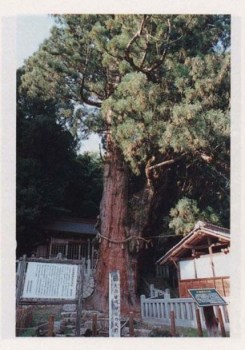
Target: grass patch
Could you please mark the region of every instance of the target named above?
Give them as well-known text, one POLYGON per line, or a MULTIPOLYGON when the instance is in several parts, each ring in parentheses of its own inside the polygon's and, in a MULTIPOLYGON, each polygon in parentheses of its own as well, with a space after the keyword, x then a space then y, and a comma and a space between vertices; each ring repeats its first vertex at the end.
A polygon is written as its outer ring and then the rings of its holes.
POLYGON ((36 337, 36 328, 30 328, 32 329, 27 329, 21 333, 20 337, 36 337))
MULTIPOLYGON (((170 327, 166 325, 159 326, 155 327, 152 325, 148 324, 144 324, 142 328, 149 329, 151 330, 151 337, 171 337, 170 332, 170 327)), ((176 337, 199 337, 197 329, 193 328, 177 327, 176 328, 176 337)), ((208 336, 206 331, 204 329, 203 331, 203 337, 207 337, 208 336)))
POLYGON ((33 325, 35 326, 48 322, 48 319, 50 315, 53 315, 55 317, 55 321, 59 321, 61 319, 61 315, 60 315, 62 307, 58 306, 37 306, 33 311, 33 325))
MULTIPOLYGON (((176 330, 179 335, 179 336, 184 337, 199 337, 197 329, 192 328, 176 327, 176 330)), ((203 331, 203 337, 207 337, 208 336, 206 331, 204 329, 203 331)))

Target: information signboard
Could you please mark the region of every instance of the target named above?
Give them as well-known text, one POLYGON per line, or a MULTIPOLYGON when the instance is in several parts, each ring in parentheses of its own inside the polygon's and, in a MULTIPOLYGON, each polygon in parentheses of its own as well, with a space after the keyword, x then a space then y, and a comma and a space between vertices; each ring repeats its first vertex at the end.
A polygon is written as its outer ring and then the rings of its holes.
POLYGON ((227 305, 226 301, 222 298, 215 288, 206 288, 202 289, 188 289, 188 293, 189 292, 191 296, 200 307, 212 306, 223 305, 227 305))
POLYGON ((120 274, 118 270, 109 273, 109 337, 120 337, 120 274))
POLYGON ((78 273, 78 266, 69 264, 48 263, 34 262, 28 262, 22 298, 29 298, 52 299, 76 299, 76 293, 78 273))

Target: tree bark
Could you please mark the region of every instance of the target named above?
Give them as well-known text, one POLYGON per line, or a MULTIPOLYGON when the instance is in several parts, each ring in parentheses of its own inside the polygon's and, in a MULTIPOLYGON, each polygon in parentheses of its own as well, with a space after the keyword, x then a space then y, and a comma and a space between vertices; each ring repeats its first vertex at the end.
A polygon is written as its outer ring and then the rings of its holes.
POLYGON ((121 311, 124 315, 135 309, 137 301, 136 296, 136 283, 137 279, 136 268, 136 259, 129 254, 128 246, 126 242, 122 243, 127 237, 126 229, 128 198, 128 170, 120 151, 116 146, 110 144, 107 154, 104 169, 104 189, 101 203, 100 214, 101 225, 100 227, 101 239, 98 262, 95 279, 96 283, 96 288, 93 297, 93 303, 96 308, 104 312, 108 312, 109 306, 109 272, 115 270, 120 270, 121 297, 121 311))

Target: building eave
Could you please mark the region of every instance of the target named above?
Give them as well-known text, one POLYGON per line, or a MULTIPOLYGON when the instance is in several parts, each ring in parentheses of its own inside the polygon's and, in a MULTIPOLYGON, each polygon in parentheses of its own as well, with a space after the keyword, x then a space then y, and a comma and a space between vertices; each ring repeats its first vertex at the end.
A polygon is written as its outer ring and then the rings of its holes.
POLYGON ((169 250, 166 254, 156 261, 156 264, 162 265, 172 260, 180 257, 182 251, 182 256, 186 250, 185 245, 192 245, 200 241, 203 236, 212 237, 216 238, 224 242, 230 243, 230 237, 229 230, 222 227, 217 226, 203 222, 199 221, 191 232, 185 236, 182 240, 169 250))

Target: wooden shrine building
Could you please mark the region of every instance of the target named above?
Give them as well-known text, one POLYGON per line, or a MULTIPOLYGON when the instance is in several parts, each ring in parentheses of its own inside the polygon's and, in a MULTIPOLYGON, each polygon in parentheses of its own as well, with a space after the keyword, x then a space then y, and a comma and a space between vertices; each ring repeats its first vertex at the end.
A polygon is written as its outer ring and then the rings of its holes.
POLYGON ((179 297, 190 297, 187 289, 212 288, 216 288, 222 296, 229 296, 230 290, 230 273, 229 269, 230 265, 230 256, 229 252, 230 248, 230 230, 207 223, 199 221, 195 226, 195 228, 156 262, 156 264, 163 265, 174 265, 177 274, 179 297))
POLYGON ((38 242, 35 247, 35 256, 45 258, 56 258, 59 253, 63 258, 70 259, 79 260, 83 258, 89 259, 93 257, 93 250, 92 241, 95 237, 97 233, 95 227, 96 220, 81 219, 75 218, 68 218, 66 217, 55 220, 44 227, 45 233, 45 238, 42 242, 38 242))

